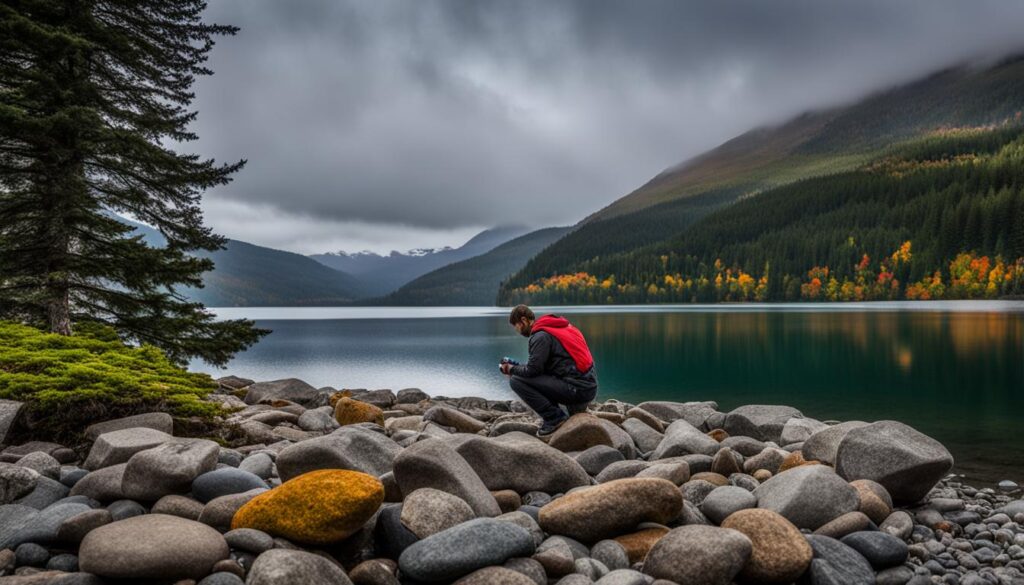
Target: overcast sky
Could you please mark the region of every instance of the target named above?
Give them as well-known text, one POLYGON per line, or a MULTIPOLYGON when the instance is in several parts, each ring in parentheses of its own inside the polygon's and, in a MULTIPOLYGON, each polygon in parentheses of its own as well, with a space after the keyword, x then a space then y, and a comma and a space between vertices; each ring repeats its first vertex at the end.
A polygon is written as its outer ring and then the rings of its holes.
POLYGON ((821 1, 648 1, 211 0, 207 20, 242 27, 238 36, 220 38, 208 64, 216 73, 196 84, 199 140, 188 148, 226 162, 246 157, 249 163, 232 184, 205 194, 206 221, 225 236, 303 253, 459 245, 479 230, 499 224, 569 225, 631 191, 657 173, 757 125, 780 122, 807 109, 837 104, 959 61, 999 56, 1020 48, 1024 3, 1015 0, 821 1))

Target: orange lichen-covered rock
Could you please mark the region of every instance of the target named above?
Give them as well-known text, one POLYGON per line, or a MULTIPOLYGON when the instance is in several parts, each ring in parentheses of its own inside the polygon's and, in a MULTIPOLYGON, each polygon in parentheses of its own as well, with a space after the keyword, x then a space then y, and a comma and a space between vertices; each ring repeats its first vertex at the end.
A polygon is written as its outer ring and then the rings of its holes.
POLYGON ((633 564, 643 561, 652 547, 670 530, 666 527, 653 527, 629 534, 618 536, 613 539, 621 545, 625 549, 630 563, 633 564))
POLYGON ((343 390, 334 393, 330 395, 329 400, 330 406, 335 407, 338 401, 343 398, 349 398, 354 394, 349 390, 343 390))
POLYGON ((779 468, 778 472, 780 473, 789 469, 806 465, 817 465, 822 463, 813 460, 809 461, 804 459, 801 451, 794 451, 785 458, 779 468))
POLYGON ((329 469, 309 472, 294 478, 271 490, 257 496, 241 507, 232 518, 231 529, 252 528, 306 544, 325 545, 343 540, 361 528, 380 507, 384 498, 384 486, 373 476, 354 471, 329 469))
POLYGON ((383 410, 374 405, 356 400, 347 397, 343 397, 336 402, 335 409, 335 417, 338 423, 343 426, 354 424, 369 422, 383 426, 384 422, 383 410))

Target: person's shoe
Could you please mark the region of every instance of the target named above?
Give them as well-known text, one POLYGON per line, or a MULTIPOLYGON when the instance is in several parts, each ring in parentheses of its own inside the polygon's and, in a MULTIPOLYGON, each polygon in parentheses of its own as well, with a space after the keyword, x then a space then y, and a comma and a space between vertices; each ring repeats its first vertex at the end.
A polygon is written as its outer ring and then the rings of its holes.
POLYGON ((586 412, 590 402, 581 402, 583 403, 567 404, 565 406, 570 416, 573 415, 586 412))
POLYGON ((548 436, 555 432, 560 426, 568 420, 569 416, 565 416, 553 421, 545 421, 537 432, 537 437, 543 437, 548 436))

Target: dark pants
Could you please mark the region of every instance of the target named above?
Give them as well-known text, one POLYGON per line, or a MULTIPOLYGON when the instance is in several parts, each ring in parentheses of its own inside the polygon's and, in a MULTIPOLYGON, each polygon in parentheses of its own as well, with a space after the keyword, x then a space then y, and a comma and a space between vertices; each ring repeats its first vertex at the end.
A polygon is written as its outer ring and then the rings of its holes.
POLYGON ((550 375, 541 375, 534 377, 526 377, 514 376, 510 377, 510 386, 517 396, 547 422, 553 422, 563 417, 564 413, 558 405, 565 404, 571 414, 585 411, 586 407, 596 396, 596 389, 580 390, 564 380, 550 375))

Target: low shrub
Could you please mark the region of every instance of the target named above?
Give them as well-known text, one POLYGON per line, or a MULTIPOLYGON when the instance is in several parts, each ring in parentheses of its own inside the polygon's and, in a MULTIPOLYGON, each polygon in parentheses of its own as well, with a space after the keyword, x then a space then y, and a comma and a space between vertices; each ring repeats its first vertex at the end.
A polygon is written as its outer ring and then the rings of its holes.
POLYGON ((7 321, 0 321, 0 398, 22 401, 25 405, 17 431, 33 439, 50 439, 72 444, 90 423, 146 412, 163 411, 176 416, 210 418, 222 413, 221 406, 203 400, 218 384, 207 375, 189 372, 175 365, 157 348, 146 345, 140 347, 125 345, 111 328, 93 323, 79 323, 74 335, 68 336, 46 333, 36 328, 7 321))

